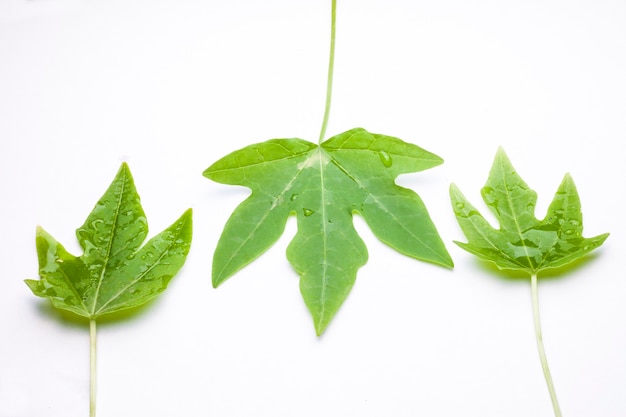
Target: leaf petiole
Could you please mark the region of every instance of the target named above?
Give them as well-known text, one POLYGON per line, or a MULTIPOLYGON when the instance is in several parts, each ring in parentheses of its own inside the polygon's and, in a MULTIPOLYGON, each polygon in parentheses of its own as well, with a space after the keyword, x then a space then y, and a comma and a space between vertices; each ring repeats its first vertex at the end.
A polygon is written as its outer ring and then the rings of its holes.
POLYGON ((95 417, 96 413, 96 376, 97 366, 96 355, 97 351, 96 320, 94 319, 90 319, 90 387, 90 417, 95 417))
POLYGON ((336 23, 336 0, 332 0, 331 11, 331 29, 330 46, 329 61, 327 77, 327 83, 325 108, 322 125, 319 138, 319 145, 324 141, 329 118, 331 105, 332 91, 334 67, 335 45, 336 23))
POLYGON ((549 392, 555 414, 556 417, 560 417, 562 416, 557 397, 554 385, 548 363, 543 342, 539 311, 538 298, 538 291, 537 274, 535 273, 531 275, 531 283, 532 299, 534 323, 536 341, 545 380, 548 387, 549 392))

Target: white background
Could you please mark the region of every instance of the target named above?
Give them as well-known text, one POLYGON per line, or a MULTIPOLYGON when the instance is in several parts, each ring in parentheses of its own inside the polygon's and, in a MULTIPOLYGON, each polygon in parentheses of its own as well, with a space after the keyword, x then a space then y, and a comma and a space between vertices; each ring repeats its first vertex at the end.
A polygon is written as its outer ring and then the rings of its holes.
POLYGON ((544 340, 565 417, 626 416, 626 319, 624 151, 626 136, 626 2, 616 0, 413 1, 339 0, 335 89, 328 136, 356 127, 403 138, 445 158, 445 165, 398 180, 421 194, 456 264, 454 271, 408 259, 378 242, 360 218, 354 220, 371 253, 351 294, 322 337, 318 338, 299 292, 298 279, 283 254, 296 229, 293 217, 279 243, 216 290, 210 284, 211 257, 224 222, 248 192, 208 181, 200 174, 215 160, 246 145, 278 137, 299 137, 316 142, 323 112, 331 0, 202 1, 146 0, 0 0, 0 231, 0 417, 71 417, 88 415, 88 327, 62 320, 46 301, 33 296, 21 280, 38 276, 33 232, 39 223, 76 255, 80 253, 74 234, 125 160, 130 164, 153 235, 173 222, 188 206, 194 209, 194 241, 186 265, 161 297, 135 317, 99 326, 99 417, 172 416, 310 416, 549 417, 553 414, 540 367, 533 332, 529 281, 508 279, 451 243, 464 238, 451 211, 447 188, 452 181, 484 212, 480 194, 497 147, 502 145, 523 178, 539 195, 537 215, 541 218, 565 172, 572 173, 582 198, 586 237, 612 232, 604 246, 575 268, 539 283, 544 340))

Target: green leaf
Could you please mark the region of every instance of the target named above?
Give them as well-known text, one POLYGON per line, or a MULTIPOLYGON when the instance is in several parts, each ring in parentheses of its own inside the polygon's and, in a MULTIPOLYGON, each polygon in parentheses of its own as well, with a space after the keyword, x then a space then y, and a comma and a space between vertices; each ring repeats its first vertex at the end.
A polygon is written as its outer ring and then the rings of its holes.
POLYGON ((84 253, 79 257, 69 254, 64 247, 40 227, 37 228, 36 242, 39 264, 40 280, 24 280, 35 295, 49 298, 54 306, 90 319, 138 306, 147 302, 166 289, 169 282, 182 266, 190 247, 192 232, 192 213, 189 209, 173 224, 141 247, 148 233, 148 225, 128 166, 123 163, 115 179, 76 234, 84 253))
POLYGON ((475 207, 471 205, 456 186, 452 183, 450 190, 452 205, 457 219, 469 243, 454 242, 462 248, 484 260, 495 263, 499 269, 522 270, 534 275, 545 269, 561 267, 580 258, 601 245, 610 234, 604 234, 591 238, 583 238, 582 233, 583 229, 580 199, 571 176, 567 173, 560 185, 544 219, 539 221, 535 216, 536 193, 518 176, 503 150, 499 148, 486 184, 482 191, 482 197, 499 221, 500 228, 496 229, 490 225, 475 207))
POLYGON ((322 333, 347 296, 354 283, 357 270, 367 262, 367 249, 351 223, 353 213, 359 213, 380 240, 408 256, 452 268, 452 261, 431 220, 424 204, 417 194, 393 183, 399 174, 421 171, 441 164, 443 159, 416 146, 393 137, 370 133, 362 129, 354 129, 331 138, 319 145, 299 139, 276 139, 249 146, 234 152, 216 162, 204 172, 204 176, 217 182, 249 187, 253 193, 237 207, 226 224, 213 258, 213 283, 215 287, 263 253, 280 237, 290 214, 296 213, 298 231, 287 250, 287 258, 301 277, 300 286, 304 300, 312 314, 318 335, 322 333))
POLYGON ((482 198, 495 215, 500 225, 499 229, 492 227, 479 212, 463 195, 453 183, 450 187, 450 194, 455 215, 469 243, 454 242, 462 248, 486 261, 492 262, 500 269, 521 270, 530 274, 535 336, 543 373, 550 396, 555 416, 562 416, 545 351, 540 321, 538 294, 538 273, 549 268, 558 268, 579 259, 602 244, 608 238, 608 233, 591 238, 583 238, 582 233, 583 229, 580 199, 571 176, 566 174, 543 220, 539 220, 535 217, 536 195, 515 171, 504 151, 500 148, 497 153, 486 184, 482 190, 482 198))

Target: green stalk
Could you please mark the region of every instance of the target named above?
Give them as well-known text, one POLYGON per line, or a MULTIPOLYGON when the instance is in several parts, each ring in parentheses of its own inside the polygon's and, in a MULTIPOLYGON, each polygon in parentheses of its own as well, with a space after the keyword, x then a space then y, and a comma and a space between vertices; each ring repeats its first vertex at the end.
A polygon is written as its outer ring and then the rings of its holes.
POLYGON ((331 26, 330 49, 329 63, 328 67, 326 97, 324 115, 319 140, 320 145, 325 137, 329 117, 330 113, 333 81, 334 66, 335 44, 336 22, 336 0, 332 0, 331 11, 331 26))
POLYGON ((96 323, 95 319, 90 319, 90 413, 90 417, 96 417, 96 354, 97 349, 96 336, 96 323))
POLYGON ((547 384, 554 411, 556 417, 562 417, 561 411, 558 402, 554 385, 552 379, 551 373, 548 365, 546 353, 544 348, 539 313, 538 296, 537 273, 531 275, 531 282, 532 298, 534 322, 536 340, 544 376, 545 380, 547 384))

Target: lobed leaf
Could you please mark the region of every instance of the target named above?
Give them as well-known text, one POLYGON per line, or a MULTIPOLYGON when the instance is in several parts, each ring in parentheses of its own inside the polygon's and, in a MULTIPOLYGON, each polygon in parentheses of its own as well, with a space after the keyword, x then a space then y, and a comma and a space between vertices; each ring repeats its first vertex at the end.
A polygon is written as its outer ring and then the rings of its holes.
POLYGON ((275 139, 243 148, 220 159, 203 172, 205 177, 220 183, 246 186, 252 190, 251 195, 235 209, 224 228, 213 257, 213 286, 217 286, 266 251, 282 234, 288 217, 295 213, 299 230, 287 249, 287 258, 301 277, 300 288, 305 302, 312 314, 317 334, 322 333, 347 296, 355 281, 357 270, 367 262, 367 249, 352 224, 353 213, 360 213, 380 240, 408 256, 452 268, 452 261, 431 220, 423 202, 413 191, 397 186, 394 181, 399 174, 421 171, 442 164, 441 158, 416 146, 393 137, 370 133, 362 129, 353 129, 329 139, 319 146, 301 139, 275 139))
POLYGON ((39 264, 40 280, 24 280, 35 295, 49 298, 54 306, 91 319, 144 304, 166 289, 169 282, 182 266, 190 247, 192 234, 192 213, 190 208, 168 228, 141 246, 148 233, 147 221, 128 166, 123 163, 113 182, 98 202, 84 223, 75 233, 84 252, 79 258, 68 253, 62 245, 40 227, 37 228, 36 242, 39 264))
POLYGON ((522 270, 535 274, 546 269, 560 267, 578 259, 600 246, 608 238, 609 233, 586 239, 582 235, 583 229, 581 207, 579 196, 571 176, 566 174, 543 220, 538 220, 535 216, 536 195, 516 172, 504 151, 501 147, 497 153, 486 184, 481 191, 483 200, 495 215, 500 225, 499 229, 493 228, 453 183, 450 188, 450 194, 454 211, 460 226, 468 239, 468 243, 454 242, 462 248, 484 260, 495 263, 500 269, 522 270))

